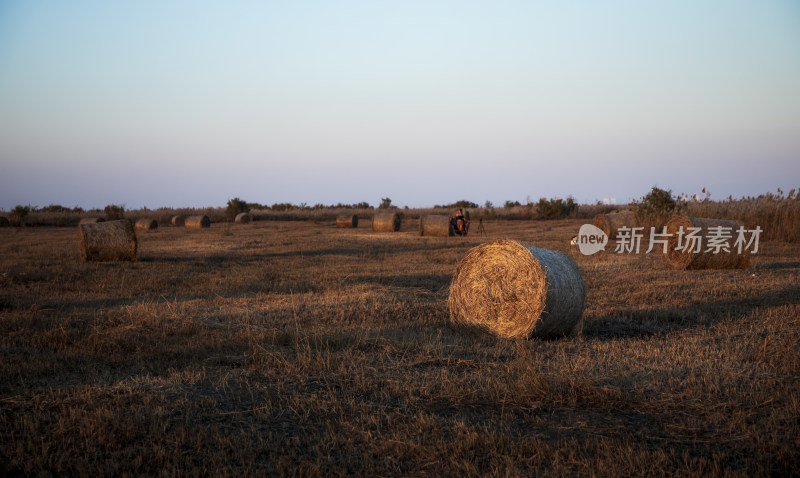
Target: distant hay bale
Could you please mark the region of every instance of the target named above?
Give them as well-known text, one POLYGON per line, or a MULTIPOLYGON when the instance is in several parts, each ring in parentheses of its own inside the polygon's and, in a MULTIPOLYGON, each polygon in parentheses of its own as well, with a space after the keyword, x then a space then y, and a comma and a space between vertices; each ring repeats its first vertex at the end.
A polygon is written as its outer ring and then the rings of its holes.
POLYGON ((83 261, 135 261, 137 252, 137 240, 133 223, 128 219, 111 221, 79 224, 79 248, 80 256, 83 261))
POLYGON ((336 226, 340 228, 358 228, 358 216, 354 214, 349 214, 347 215, 341 215, 337 216, 336 221, 336 226))
POLYGON ((558 252, 529 246, 510 240, 500 240, 483 244, 471 249, 459 263, 453 276, 448 299, 450 318, 453 323, 473 326, 498 336, 507 338, 522 337, 554 337, 568 335, 579 322, 583 309, 585 293, 583 281, 579 269, 569 257, 558 252))
POLYGON ((242 224, 247 224, 251 222, 252 218, 252 217, 249 213, 245 212, 241 212, 235 216, 235 223, 242 224))
POLYGON ((184 226, 185 224, 186 216, 182 215, 176 215, 171 217, 171 224, 177 226, 184 226))
POLYGON ((608 236, 609 240, 616 239, 620 228, 625 227, 631 228, 639 226, 636 214, 632 211, 626 210, 627 211, 616 212, 605 214, 599 214, 594 217, 593 225, 601 229, 608 236))
POLYGON ((675 216, 666 223, 666 233, 673 235, 668 238, 668 244, 667 253, 663 255, 664 263, 671 268, 676 269, 742 269, 748 267, 750 262, 750 252, 743 250, 741 255, 734 245, 737 235, 737 231, 741 224, 734 220, 727 220, 681 216, 675 216), (728 253, 720 249, 716 254, 713 250, 708 250, 708 240, 710 233, 709 229, 718 226, 729 228, 731 237, 728 241, 728 253), (691 228, 698 228, 702 229, 695 235, 700 237, 700 252, 676 250, 680 238, 686 246, 686 237, 679 238, 678 232, 682 226, 684 234, 688 234, 691 228))
POLYGON ((419 222, 419 236, 434 236, 445 237, 454 235, 454 230, 449 217, 445 215, 421 215, 419 222))
POLYGON ((93 217, 89 218, 81 218, 78 225, 83 224, 89 224, 100 223, 105 222, 105 219, 101 217, 93 217))
POLYGON ((136 230, 143 230, 147 231, 150 230, 154 230, 158 228, 158 224, 156 220, 148 218, 141 218, 136 220, 135 225, 136 230))
POLYGON ((10 222, 8 218, 4 216, 0 216, 0 227, 8 227, 10 226, 10 222))
POLYGON ((382 212, 380 213, 375 213, 372 222, 372 230, 378 232, 392 232, 399 231, 401 224, 401 218, 399 213, 395 212, 382 212))
POLYGON ((209 228, 211 223, 209 217, 205 215, 200 215, 196 216, 190 216, 185 218, 184 225, 187 228, 192 229, 209 228))

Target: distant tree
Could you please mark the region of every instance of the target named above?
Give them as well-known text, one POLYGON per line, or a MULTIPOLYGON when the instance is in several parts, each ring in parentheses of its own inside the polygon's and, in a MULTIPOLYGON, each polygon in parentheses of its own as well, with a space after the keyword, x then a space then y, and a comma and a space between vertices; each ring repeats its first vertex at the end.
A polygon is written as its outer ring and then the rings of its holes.
POLYGON ((11 223, 18 225, 24 224, 25 220, 32 211, 35 211, 35 208, 29 205, 24 206, 20 205, 16 205, 10 212, 9 217, 11 223))
POLYGON ((55 204, 51 204, 40 209, 41 212, 59 213, 62 212, 69 212, 69 208, 64 208, 63 206, 55 204))
POLYGON ((460 208, 470 208, 474 209, 479 207, 480 206, 476 203, 466 200, 460 200, 450 205, 450 207, 455 209, 460 208))
POLYGON ((250 208, 247 202, 242 200, 237 197, 237 198, 230 199, 227 203, 227 206, 225 214, 226 220, 229 222, 233 222, 238 214, 245 212, 249 212, 250 208))
POLYGON ((680 203, 673 198, 671 190, 666 190, 653 186, 650 192, 639 200, 633 202, 637 215, 641 218, 666 218, 672 214, 678 212, 681 208, 680 203))
POLYGON ((117 205, 109 204, 104 209, 105 219, 108 221, 123 219, 125 214, 125 210, 124 205, 117 205))
POLYGON ((557 219, 569 217, 577 208, 577 204, 571 196, 564 200, 559 198, 553 199, 540 198, 540 199, 536 206, 537 217, 541 219, 557 219))
POLYGON ((521 202, 517 201, 506 200, 503 207, 509 209, 517 206, 521 206, 521 202))
POLYGON ((382 198, 379 207, 381 209, 387 209, 391 208, 392 204, 392 200, 390 198, 386 197, 387 198, 382 198))

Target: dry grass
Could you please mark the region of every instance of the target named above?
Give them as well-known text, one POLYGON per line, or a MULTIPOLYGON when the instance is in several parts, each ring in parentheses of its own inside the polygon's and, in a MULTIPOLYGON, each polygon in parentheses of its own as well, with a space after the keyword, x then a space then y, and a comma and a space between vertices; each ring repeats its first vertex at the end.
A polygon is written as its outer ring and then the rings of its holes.
POLYGON ((570 254, 582 270, 587 292, 582 334, 553 341, 509 341, 448 326, 446 299, 455 264, 482 238, 420 238, 412 227, 390 235, 313 223, 269 221, 223 233, 219 223, 204 235, 174 227, 140 237, 139 261, 127 263, 82 263, 74 246, 75 228, 12 228, 0 233, 0 473, 14 475, 116 474, 279 475, 543 475, 574 476, 685 475, 784 476, 796 473, 800 460, 800 245, 766 241, 749 270, 668 270, 657 256, 633 256, 604 253, 585 258, 566 248, 582 221, 528 222, 486 222, 487 240, 506 238, 570 254))

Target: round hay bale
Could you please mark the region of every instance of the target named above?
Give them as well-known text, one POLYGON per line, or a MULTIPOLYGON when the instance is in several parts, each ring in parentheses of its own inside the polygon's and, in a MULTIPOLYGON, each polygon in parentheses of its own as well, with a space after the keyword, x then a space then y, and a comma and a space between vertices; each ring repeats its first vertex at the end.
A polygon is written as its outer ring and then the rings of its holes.
POLYGON ((184 225, 186 228, 195 229, 205 228, 209 228, 211 223, 209 217, 205 215, 199 215, 197 216, 190 216, 185 218, 184 225))
POLYGON ((78 225, 83 224, 89 224, 100 223, 105 222, 105 219, 101 217, 93 217, 89 218, 81 218, 78 225))
POLYGON ((454 229, 449 217, 445 215, 421 215, 419 222, 419 236, 434 236, 445 237, 454 235, 454 229))
POLYGON ((10 222, 8 218, 4 216, 0 216, 0 227, 8 227, 10 226, 10 222))
POLYGON ((610 240, 617 239, 618 231, 621 227, 626 227, 631 228, 639 226, 636 214, 632 211, 627 210, 625 211, 617 212, 606 214, 599 214, 594 217, 593 225, 601 229, 608 236, 610 240))
POLYGON ((237 214, 235 218, 235 223, 242 224, 247 224, 251 222, 252 218, 252 217, 249 213, 245 212, 240 212, 242 213, 237 214))
POLYGON ((148 231, 157 229, 158 225, 157 221, 153 219, 145 218, 138 218, 135 223, 135 228, 138 230, 143 230, 148 231))
POLYGON ((737 229, 742 226, 738 221, 682 216, 675 216, 666 223, 666 233, 673 235, 668 238, 667 253, 663 255, 663 260, 668 267, 675 269, 743 269, 749 266, 751 254, 747 250, 740 254, 734 245, 737 235, 737 229), (709 228, 719 226, 730 228, 731 237, 728 243, 729 253, 722 250, 716 253, 712 250, 708 250, 708 238, 710 234, 709 228), (678 250, 678 232, 682 226, 684 233, 683 243, 686 243, 685 236, 693 227, 702 229, 695 235, 701 238, 699 252, 678 250))
POLYGON ((80 256, 83 261, 135 261, 137 252, 137 240, 133 223, 128 219, 111 221, 79 224, 79 248, 80 256))
POLYGON ((579 322, 583 309, 585 293, 583 280, 576 264, 567 256, 558 252, 534 247, 509 240, 500 240, 483 244, 471 249, 459 263, 453 276, 448 299, 450 318, 453 323, 473 326, 498 336, 508 338, 523 337, 554 337, 568 335, 579 322))
POLYGON ((392 232, 399 231, 401 224, 401 218, 399 213, 395 212, 383 212, 374 214, 372 222, 372 230, 378 232, 392 232))
POLYGON ((180 215, 176 215, 171 217, 171 224, 177 226, 184 226, 185 224, 186 216, 180 215))
POLYGON ((341 215, 337 216, 336 221, 336 226, 340 228, 358 228, 358 216, 354 214, 349 214, 347 215, 341 215))

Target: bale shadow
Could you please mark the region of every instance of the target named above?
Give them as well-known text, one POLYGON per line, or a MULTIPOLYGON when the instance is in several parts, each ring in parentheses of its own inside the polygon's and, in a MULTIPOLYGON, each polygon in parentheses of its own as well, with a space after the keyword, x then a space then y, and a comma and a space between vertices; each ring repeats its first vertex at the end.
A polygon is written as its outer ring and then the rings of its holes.
POLYGON ((684 307, 666 307, 643 310, 634 310, 617 314, 603 315, 584 321, 582 335, 586 338, 631 338, 644 337, 677 330, 685 330, 741 317, 757 309, 767 307, 800 304, 800 286, 792 285, 756 296, 716 300, 684 307))
POLYGON ((443 290, 449 287, 452 275, 448 274, 411 274, 391 276, 369 275, 354 277, 347 282, 354 285, 373 285, 414 289, 424 289, 435 293, 443 290))
POLYGON ((775 263, 761 264, 756 266, 755 269, 758 270, 771 270, 794 269, 800 269, 800 262, 773 262, 775 263))

